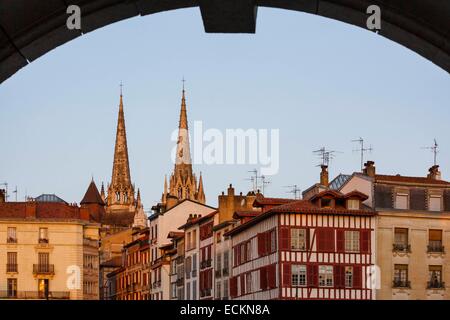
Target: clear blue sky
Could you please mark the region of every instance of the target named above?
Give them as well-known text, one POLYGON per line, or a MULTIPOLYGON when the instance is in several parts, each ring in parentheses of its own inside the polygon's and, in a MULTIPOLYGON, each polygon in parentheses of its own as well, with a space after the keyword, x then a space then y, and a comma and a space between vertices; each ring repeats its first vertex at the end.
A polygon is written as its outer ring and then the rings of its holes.
MULTIPOLYGON (((50 52, 20 71, 0 86, 0 183, 7 180, 11 191, 17 184, 21 200, 26 194, 34 196, 44 193, 55 193, 70 202, 80 202, 93 174, 97 184, 110 181, 117 116, 120 80, 124 82, 124 101, 132 179, 140 189, 146 209, 160 199, 164 175, 170 173, 173 167, 169 156, 173 146, 169 136, 178 123, 182 75, 186 77, 189 121, 202 120, 206 129, 247 128, 280 129, 280 172, 272 177, 266 195, 287 197, 285 185, 297 184, 304 190, 319 179, 318 159, 311 153, 322 146, 341 151, 331 165, 331 175, 359 170, 359 155, 351 151, 356 147, 350 140, 363 136, 375 151, 368 156, 376 162, 378 171, 382 173, 425 176, 432 163, 432 152, 420 148, 431 144, 436 137, 441 147, 439 160, 444 178, 450 179, 450 79, 449 74, 413 52, 376 34, 336 21, 301 13, 270 9, 259 9, 256 35, 227 35, 205 34, 198 9, 185 9, 126 20, 89 33, 50 52)), ((248 191, 251 182, 245 180, 254 166, 195 166, 203 172, 207 201, 215 206, 217 195, 232 182, 238 191, 248 191)))

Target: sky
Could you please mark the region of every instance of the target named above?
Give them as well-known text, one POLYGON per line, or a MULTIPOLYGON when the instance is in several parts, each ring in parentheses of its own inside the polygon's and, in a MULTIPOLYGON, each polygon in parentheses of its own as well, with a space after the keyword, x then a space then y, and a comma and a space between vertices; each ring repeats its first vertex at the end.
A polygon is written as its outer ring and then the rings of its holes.
MULTIPOLYGON (((313 151, 323 147, 338 151, 330 165, 330 176, 360 170, 360 157, 352 140, 362 137, 374 150, 365 157, 375 161, 379 173, 425 176, 433 162, 433 152, 421 148, 431 146, 435 137, 440 147, 438 159, 444 179, 450 179, 450 78, 447 72, 408 49, 376 34, 341 22, 303 13, 259 8, 256 35, 205 34, 198 7, 132 18, 96 30, 59 47, 36 60, 0 85, 0 181, 9 183, 10 200, 16 200, 12 191, 17 186, 17 199, 53 192, 68 202, 80 202, 93 177, 98 186, 111 180, 111 175, 119 98, 119 85, 122 80, 129 155, 132 179, 141 193, 146 210, 160 200, 165 175, 172 172, 171 150, 174 144, 170 137, 178 124, 182 82, 185 76, 188 119, 192 129, 194 121, 202 121, 204 129, 254 129, 279 130, 279 171, 267 177, 266 196, 291 197, 288 186, 295 185, 304 190, 319 180, 320 161, 313 151)), ((251 190, 250 171, 259 165, 202 164, 193 166, 196 173, 202 171, 207 202, 216 206, 218 196, 231 182, 239 193, 251 190)))

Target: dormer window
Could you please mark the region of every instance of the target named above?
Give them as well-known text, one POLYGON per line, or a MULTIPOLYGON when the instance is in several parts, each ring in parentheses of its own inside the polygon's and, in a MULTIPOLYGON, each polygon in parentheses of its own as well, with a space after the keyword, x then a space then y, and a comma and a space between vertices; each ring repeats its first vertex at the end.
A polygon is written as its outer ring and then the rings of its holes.
POLYGON ((352 210, 359 210, 360 208, 360 200, 356 199, 351 199, 347 200, 347 209, 352 210))
POLYGON ((407 210, 408 208, 409 197, 408 194, 404 193, 398 193, 396 194, 395 203, 395 208, 398 209, 407 210))
POLYGON ((432 211, 442 211, 442 207, 441 205, 442 201, 442 197, 439 195, 431 195, 429 198, 429 210, 432 211))
POLYGON ((324 208, 332 208, 333 206, 333 200, 329 198, 322 198, 321 201, 321 207, 324 208))

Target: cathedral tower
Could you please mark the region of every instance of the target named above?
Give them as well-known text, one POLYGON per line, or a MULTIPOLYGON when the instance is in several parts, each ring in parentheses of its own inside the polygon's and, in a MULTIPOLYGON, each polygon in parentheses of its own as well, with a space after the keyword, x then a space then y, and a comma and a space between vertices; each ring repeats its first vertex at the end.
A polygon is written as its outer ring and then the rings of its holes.
POLYGON ((135 199, 134 186, 132 185, 130 171, 128 154, 126 132, 123 105, 123 97, 121 91, 118 118, 113 165, 112 176, 112 182, 108 185, 107 206, 111 209, 127 209, 135 206, 135 199))
POLYGON ((197 178, 192 169, 192 162, 190 152, 190 148, 186 103, 184 85, 183 85, 178 132, 178 136, 174 170, 170 177, 169 184, 169 189, 167 186, 167 180, 165 177, 164 185, 164 189, 162 197, 162 204, 168 209, 177 203, 185 199, 190 199, 201 203, 205 203, 205 197, 202 177, 200 173, 199 183, 197 185, 197 178))

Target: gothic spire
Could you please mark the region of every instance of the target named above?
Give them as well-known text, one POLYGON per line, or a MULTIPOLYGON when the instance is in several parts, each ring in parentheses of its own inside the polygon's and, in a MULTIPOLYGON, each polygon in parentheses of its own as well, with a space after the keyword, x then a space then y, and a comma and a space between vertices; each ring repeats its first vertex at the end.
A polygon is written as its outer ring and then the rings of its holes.
MULTIPOLYGON (((175 164, 176 170, 178 165, 183 164, 187 164, 191 169, 191 163, 190 148, 188 128, 187 112, 184 85, 183 81, 183 86, 182 95, 180 115, 178 136, 177 147, 176 162, 175 164)), ((192 170, 188 170, 191 172, 192 170)))
POLYGON ((122 89, 122 84, 121 86, 121 90, 117 126, 113 166, 112 175, 112 180, 108 190, 108 204, 123 204, 128 205, 134 203, 134 189, 131 182, 127 144, 125 122, 122 89))

